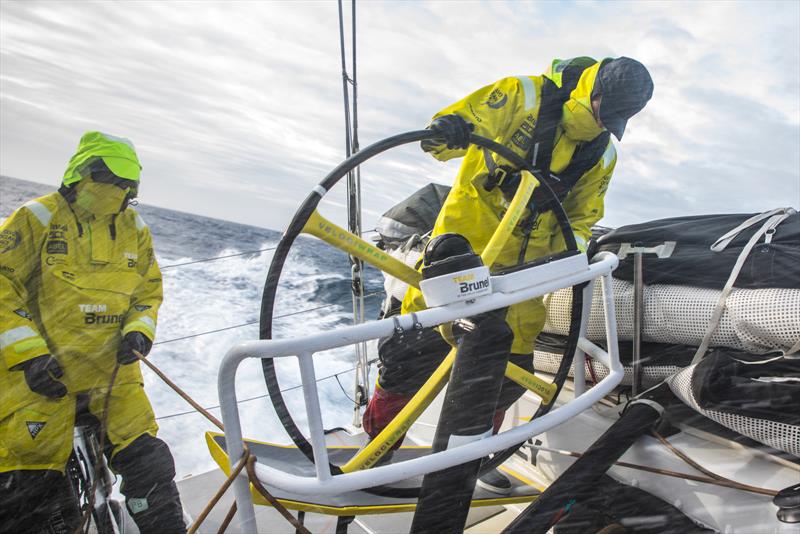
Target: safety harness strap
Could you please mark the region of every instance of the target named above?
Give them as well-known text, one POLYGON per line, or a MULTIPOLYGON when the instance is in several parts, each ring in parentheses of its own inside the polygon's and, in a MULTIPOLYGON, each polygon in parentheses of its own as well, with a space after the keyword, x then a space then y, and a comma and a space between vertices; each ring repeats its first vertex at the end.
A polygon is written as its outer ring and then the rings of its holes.
MULTIPOLYGON (((556 128, 561 118, 561 112, 563 104, 569 98, 569 94, 577 83, 577 77, 571 87, 560 88, 549 79, 543 76, 543 83, 541 91, 541 102, 536 124, 528 151, 526 154, 525 159, 541 172, 541 176, 550 182, 550 165, 555 140, 556 128)), ((488 150, 484 149, 485 160, 489 173, 484 187, 488 192, 500 185, 505 188, 516 187, 517 183, 511 182, 513 172, 518 169, 505 166, 498 166, 488 150)))
MULTIPOLYGON (((608 144, 610 136, 609 132, 604 132, 591 141, 579 145, 568 166, 557 176, 550 173, 552 155, 556 142, 557 127, 562 117, 562 108, 579 81, 581 73, 588 65, 575 65, 564 70, 562 74, 562 86, 558 87, 552 80, 544 76, 541 94, 541 102, 536 126, 526 158, 536 169, 562 202, 580 178, 602 158, 608 144)), ((484 155, 489 175, 484 186, 487 192, 498 186, 508 195, 513 195, 519 182, 519 177, 515 173, 516 169, 505 166, 498 166, 489 151, 484 148, 484 155)), ((552 209, 552 199, 537 187, 530 205, 533 218, 539 213, 552 209)))
POLYGON ((538 117, 538 123, 533 134, 532 144, 526 156, 527 161, 542 173, 543 179, 550 181, 550 166, 552 158, 552 153, 555 145, 557 128, 561 118, 563 105, 569 98, 569 94, 577 84, 579 76, 569 80, 565 80, 565 85, 560 89, 550 79, 543 77, 541 96, 542 101, 538 117))

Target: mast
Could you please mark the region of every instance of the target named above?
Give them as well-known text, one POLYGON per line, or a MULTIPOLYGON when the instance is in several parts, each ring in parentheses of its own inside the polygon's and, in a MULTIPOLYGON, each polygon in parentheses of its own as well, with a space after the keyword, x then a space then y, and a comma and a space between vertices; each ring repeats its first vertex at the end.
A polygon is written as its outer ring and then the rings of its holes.
MULTIPOLYGON (((356 36, 356 7, 355 0, 351 1, 352 9, 351 15, 352 23, 352 78, 347 74, 342 0, 338 0, 342 81, 345 118, 345 152, 347 158, 358 152, 357 77, 356 36), (348 86, 352 86, 352 111, 350 105, 350 90, 348 86)), ((366 404, 368 393, 368 369, 366 343, 362 342, 355 345, 356 366, 353 396, 354 403, 353 426, 361 427, 360 407, 366 404)), ((362 234, 361 207, 361 183, 360 166, 347 174, 347 195, 348 231, 360 237, 362 234)), ((363 323, 365 319, 364 308, 363 262, 349 255, 351 270, 351 283, 353 307, 353 324, 363 323)))

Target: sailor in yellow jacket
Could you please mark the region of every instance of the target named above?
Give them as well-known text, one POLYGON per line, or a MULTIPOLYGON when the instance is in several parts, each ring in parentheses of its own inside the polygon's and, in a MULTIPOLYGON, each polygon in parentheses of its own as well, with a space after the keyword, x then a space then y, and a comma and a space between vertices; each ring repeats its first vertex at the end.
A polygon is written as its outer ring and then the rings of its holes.
MULTIPOLYGON (((436 220, 431 237, 453 232, 465 236, 477 255, 483 251, 508 206, 519 181, 518 170, 507 161, 467 142, 470 132, 496 141, 546 172, 570 220, 576 241, 583 252, 591 236, 591 227, 604 216, 603 200, 618 157, 609 133, 621 139, 627 120, 641 109, 652 96, 653 82, 644 65, 630 58, 596 60, 582 57, 564 61, 556 60, 545 75, 508 77, 486 86, 435 114, 429 128, 442 134, 440 139, 422 142, 422 148, 440 161, 464 157, 455 182, 436 220)), ((373 438, 387 425, 439 364, 450 347, 433 331, 412 342, 395 338, 380 342, 381 366, 377 389, 364 416, 364 427, 373 438)), ((494 272, 565 250, 564 239, 553 213, 550 199, 538 187, 520 226, 516 228, 492 268, 494 272)), ((532 372, 532 353, 535 340, 545 322, 545 310, 541 297, 509 307, 505 320, 514 333, 510 360, 532 372)), ((507 379, 497 406, 496 427, 502 420, 502 413, 525 391, 507 379)), ((405 313, 425 309, 424 295, 416 288, 408 288, 400 312, 405 313)))
POLYGON ((0 503, 0 531, 50 531, 53 521, 61 521, 73 529, 74 515, 69 514, 69 488, 63 473, 70 455, 77 405, 85 406, 96 419, 103 420, 104 404, 108 396, 105 452, 114 471, 123 477, 122 489, 130 512, 141 532, 186 532, 174 476, 174 462, 166 444, 155 436, 158 428, 144 388, 138 360, 132 351, 148 354, 155 336, 157 313, 162 300, 162 283, 149 228, 128 202, 137 195, 141 166, 131 141, 98 132, 89 132, 82 136, 76 153, 71 159, 58 192, 29 201, 13 213, 0 227, 0 358, 0 503), (112 371, 119 362, 120 368, 109 394, 112 371))

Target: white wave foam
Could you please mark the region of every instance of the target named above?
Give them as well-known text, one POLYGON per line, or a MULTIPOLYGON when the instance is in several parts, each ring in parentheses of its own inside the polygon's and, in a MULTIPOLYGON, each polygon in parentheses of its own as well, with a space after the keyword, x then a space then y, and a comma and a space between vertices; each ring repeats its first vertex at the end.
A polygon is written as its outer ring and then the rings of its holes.
MULTIPOLYGON (((157 340, 149 358, 203 406, 217 405, 217 371, 224 354, 237 343, 258 338, 258 328, 255 324, 167 343, 162 342, 190 335, 258 321, 261 295, 272 252, 265 252, 252 257, 240 256, 163 270, 164 302, 159 314, 157 340)), ((191 414, 159 420, 161 438, 169 444, 175 457, 178 478, 212 469, 215 465, 208 452, 203 437, 205 430, 217 430, 199 414, 191 414)), ((322 282, 344 279, 343 275, 333 271, 347 266, 322 267, 290 257, 286 265, 277 299, 275 316, 285 315, 331 303, 314 301, 322 282)), ((351 321, 350 301, 341 304, 275 320, 275 338, 331 329, 351 321)), ((240 405, 243 427, 249 437, 265 441, 290 442, 268 400, 264 397, 240 405)), ((342 426, 351 423, 352 405, 334 378, 319 383, 320 395, 326 427, 342 426)), ((189 411, 190 407, 152 373, 145 369, 146 388, 157 417, 189 411)), ((242 365, 237 376, 237 394, 240 400, 266 394, 260 362, 250 359, 242 365)), ((319 378, 350 369, 354 364, 352 349, 344 348, 317 355, 314 367, 319 378)), ((289 388, 300 383, 297 365, 291 357, 277 362, 278 373, 282 388, 289 388)), ((287 404, 301 429, 306 425, 302 388, 297 388, 285 393, 287 404)), ((353 372, 340 376, 341 383, 348 395, 352 395, 353 372)), ((158 260, 165 265, 193 261, 192 257, 158 260)), ((224 250, 218 256, 234 254, 239 250, 224 250)), ((219 417, 219 409, 211 411, 219 417)))

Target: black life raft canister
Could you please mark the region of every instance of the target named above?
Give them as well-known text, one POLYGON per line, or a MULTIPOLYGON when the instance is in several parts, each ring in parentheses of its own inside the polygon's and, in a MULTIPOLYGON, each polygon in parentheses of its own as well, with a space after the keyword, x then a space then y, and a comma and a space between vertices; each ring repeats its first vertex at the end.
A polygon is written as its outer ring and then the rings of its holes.
MULTIPOLYGON (((739 231, 722 251, 714 251, 710 247, 723 236, 758 214, 720 214, 671 218, 620 227, 600 237, 596 244, 598 251, 609 251, 622 256, 619 267, 612 273, 615 278, 633 281, 634 254, 624 254, 624 248, 654 248, 672 241, 675 246, 669 255, 661 257, 654 253, 643 254, 645 284, 669 284, 722 289, 728 279, 743 249, 751 237, 762 228, 761 220, 739 231)), ((791 213, 771 231, 759 238, 747 257, 733 286, 741 288, 800 288, 800 213, 791 213)))

